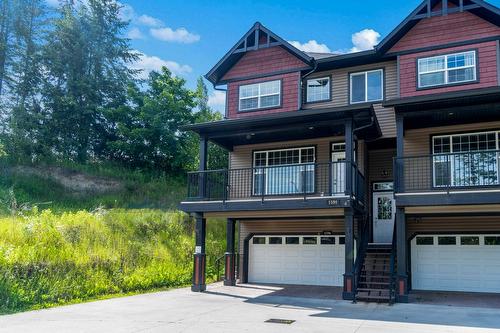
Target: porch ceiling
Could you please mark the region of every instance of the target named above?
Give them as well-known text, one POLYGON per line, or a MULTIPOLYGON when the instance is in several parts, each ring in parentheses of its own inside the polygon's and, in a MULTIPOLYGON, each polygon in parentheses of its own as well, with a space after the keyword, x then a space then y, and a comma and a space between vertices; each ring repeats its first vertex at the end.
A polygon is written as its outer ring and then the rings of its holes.
POLYGON ((411 129, 429 127, 431 123, 434 126, 438 126, 480 122, 491 121, 498 120, 498 115, 500 111, 500 87, 494 87, 492 88, 486 88, 455 92, 403 98, 389 101, 383 104, 386 107, 394 107, 396 113, 404 115, 405 123, 405 129, 411 129))
POLYGON ((249 116, 242 118, 205 123, 188 125, 183 127, 184 130, 190 130, 207 137, 211 141, 231 151, 234 146, 259 143, 307 139, 323 137, 344 135, 344 120, 353 118, 357 137, 363 139, 372 139, 380 137, 381 133, 373 108, 371 104, 365 104, 338 108, 333 108, 313 110, 300 110, 293 112, 280 113, 253 117, 249 116))

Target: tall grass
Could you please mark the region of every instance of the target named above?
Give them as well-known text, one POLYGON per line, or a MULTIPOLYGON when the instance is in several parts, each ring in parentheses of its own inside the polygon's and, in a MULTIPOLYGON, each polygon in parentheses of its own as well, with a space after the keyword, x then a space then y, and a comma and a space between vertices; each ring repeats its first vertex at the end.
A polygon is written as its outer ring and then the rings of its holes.
MULTIPOLYGON (((112 208, 155 209, 175 209, 180 200, 186 196, 185 174, 171 175, 163 173, 150 171, 130 170, 123 167, 105 164, 80 165, 71 163, 53 165, 72 172, 78 172, 82 174, 96 176, 117 181, 122 185, 119 191, 100 193, 74 192, 68 189, 53 179, 41 177, 36 175, 28 175, 16 172, 16 165, 5 159, 0 158, 0 215, 10 213, 9 209, 14 200, 18 206, 25 205, 29 207, 37 206, 41 209, 50 209, 55 212, 60 212, 84 210, 92 210, 98 207, 112 208)), ((27 165, 43 169, 52 165, 27 165)))
MULTIPOLYGON (((24 215, 0 217, 0 312, 8 312, 38 308, 95 298, 103 295, 142 291, 158 288, 168 288, 188 285, 191 281, 193 242, 193 223, 185 214, 178 212, 164 212, 157 210, 130 210, 120 209, 55 213, 48 209, 40 212, 36 210, 24 215)), ((224 223, 220 221, 209 221, 207 231, 208 280, 214 276, 213 259, 224 252, 224 223)))

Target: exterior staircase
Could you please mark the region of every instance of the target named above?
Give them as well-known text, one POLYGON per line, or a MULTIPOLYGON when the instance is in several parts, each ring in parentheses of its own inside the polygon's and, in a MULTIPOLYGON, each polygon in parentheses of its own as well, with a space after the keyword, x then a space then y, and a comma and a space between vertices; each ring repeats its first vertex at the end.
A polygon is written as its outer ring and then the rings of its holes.
POLYGON ((355 297, 355 301, 380 302, 386 302, 392 305, 395 295, 394 275, 396 264, 391 244, 368 244, 363 264, 360 271, 355 297))

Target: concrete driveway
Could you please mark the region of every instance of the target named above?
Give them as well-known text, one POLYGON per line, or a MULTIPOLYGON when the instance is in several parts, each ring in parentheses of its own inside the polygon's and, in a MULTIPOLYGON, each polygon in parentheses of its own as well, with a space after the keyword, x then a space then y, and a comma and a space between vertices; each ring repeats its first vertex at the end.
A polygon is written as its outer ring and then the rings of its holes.
POLYGON ((398 304, 391 306, 380 304, 352 304, 346 301, 328 299, 282 296, 279 286, 257 286, 225 287, 219 284, 209 285, 208 291, 204 293, 191 293, 188 288, 67 306, 0 317, 0 332, 196 332, 200 333, 221 332, 352 332, 360 333, 377 332, 395 333, 408 332, 422 333, 445 332, 500 332, 500 313, 498 309, 419 304, 398 304), (294 320, 293 324, 266 323, 270 319, 294 320))

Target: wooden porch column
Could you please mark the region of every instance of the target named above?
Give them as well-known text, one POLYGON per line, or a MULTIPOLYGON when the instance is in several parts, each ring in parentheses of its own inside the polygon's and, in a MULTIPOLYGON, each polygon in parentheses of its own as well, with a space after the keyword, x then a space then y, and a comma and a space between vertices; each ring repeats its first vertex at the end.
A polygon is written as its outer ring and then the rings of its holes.
POLYGON ((201 198, 205 198, 206 196, 206 174, 202 172, 207 170, 208 160, 208 140, 206 136, 200 136, 199 157, 199 169, 200 173, 199 180, 199 197, 201 198))
POLYGON ((354 233, 354 214, 352 208, 344 208, 345 224, 345 267, 344 282, 343 299, 350 300, 354 299, 354 233))
POLYGON ((398 207, 396 210, 396 221, 397 263, 397 298, 396 298, 398 302, 408 302, 408 286, 407 263, 407 253, 406 230, 406 220, 405 211, 403 207, 398 207))
POLYGON ((195 229, 195 248, 194 259, 193 278, 191 290, 194 292, 201 292, 206 290, 205 276, 206 262, 205 246, 206 232, 206 220, 202 213, 195 213, 195 218, 196 222, 195 229))
POLYGON ((236 285, 235 266, 235 262, 236 258, 235 253, 235 226, 236 222, 235 219, 228 218, 226 228, 226 245, 225 262, 225 266, 224 285, 228 286, 232 286, 236 285))
POLYGON ((347 195, 353 195, 353 168, 352 164, 354 161, 354 146, 353 123, 352 119, 347 119, 345 122, 345 155, 346 165, 345 169, 346 175, 345 190, 347 195))

